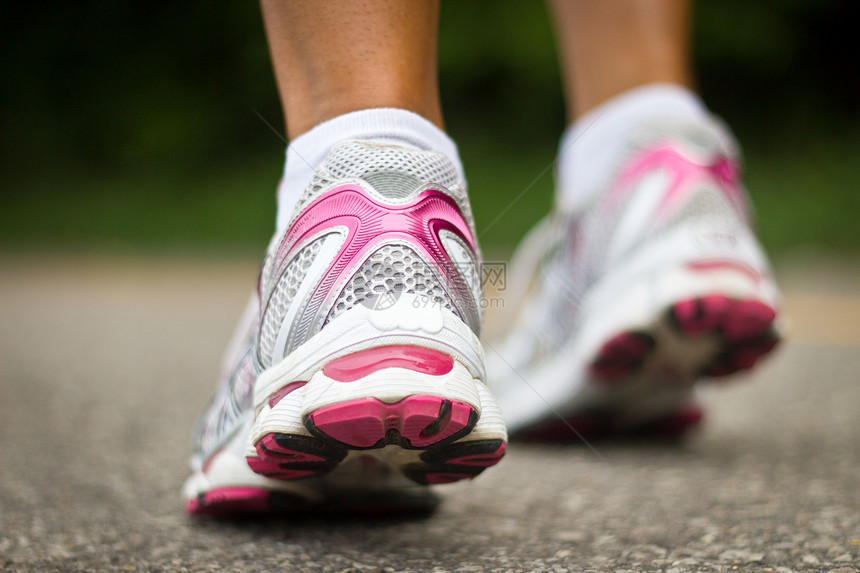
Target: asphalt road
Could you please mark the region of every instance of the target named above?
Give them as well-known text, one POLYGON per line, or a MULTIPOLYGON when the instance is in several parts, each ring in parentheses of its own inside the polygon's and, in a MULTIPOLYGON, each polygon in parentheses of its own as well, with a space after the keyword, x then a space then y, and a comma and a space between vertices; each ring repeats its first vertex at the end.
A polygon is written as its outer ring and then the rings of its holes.
POLYGON ((603 460, 581 445, 549 446, 514 444, 507 459, 474 482, 444 487, 444 505, 430 518, 371 520, 306 517, 241 523, 189 519, 179 497, 193 423, 210 396, 221 352, 254 278, 257 262, 0 254, 0 571, 349 571, 359 573, 411 571, 508 572, 613 571, 860 571, 860 262, 787 262, 782 271, 793 335, 782 351, 753 377, 713 392, 708 424, 699 436, 683 445, 598 444, 603 460))

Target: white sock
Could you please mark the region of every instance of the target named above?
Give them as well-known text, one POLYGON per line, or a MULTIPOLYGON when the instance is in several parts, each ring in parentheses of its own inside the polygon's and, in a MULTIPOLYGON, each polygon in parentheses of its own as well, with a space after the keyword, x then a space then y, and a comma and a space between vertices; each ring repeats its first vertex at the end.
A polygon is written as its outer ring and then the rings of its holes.
POLYGON ((656 118, 687 119, 694 121, 708 117, 708 111, 696 94, 682 87, 668 84, 654 84, 629 91, 610 100, 582 117, 566 130, 561 139, 556 174, 556 205, 565 212, 577 211, 587 204, 601 189, 626 146, 640 124, 656 118))
POLYGON ((284 174, 278 188, 277 225, 276 236, 280 236, 287 228, 297 202, 313 177, 314 171, 322 165, 329 151, 335 144, 347 140, 360 140, 399 146, 419 150, 430 150, 443 153, 452 161, 456 168, 460 179, 465 182, 464 173, 455 143, 441 130, 429 121, 410 111, 391 108, 378 108, 347 113, 320 124, 291 141, 287 148, 284 174))

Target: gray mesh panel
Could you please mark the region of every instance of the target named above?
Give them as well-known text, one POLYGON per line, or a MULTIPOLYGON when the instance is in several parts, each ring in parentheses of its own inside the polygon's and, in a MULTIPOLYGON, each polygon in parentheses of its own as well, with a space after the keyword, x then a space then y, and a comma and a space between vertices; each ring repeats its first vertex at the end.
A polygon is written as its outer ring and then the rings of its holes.
POLYGON ((354 141, 341 144, 333 148, 305 191, 294 210, 294 217, 311 202, 331 188, 337 181, 347 179, 366 179, 384 196, 394 200, 403 200, 423 185, 436 184, 443 188, 457 203, 474 235, 474 222, 465 187, 451 161, 441 153, 408 149, 399 147, 354 141), (407 191, 407 186, 415 185, 407 191))
POLYGON ((687 222, 694 218, 711 219, 724 219, 740 221, 739 215, 726 198, 724 193, 714 188, 703 187, 692 192, 690 197, 679 210, 673 213, 661 231, 673 228, 678 224, 687 222))
MULTIPOLYGON (((260 331, 259 354, 260 363, 264 368, 272 365, 272 352, 283 321, 300 285, 319 250, 326 235, 315 240, 296 255, 278 282, 271 295, 262 322, 260 331)), ((263 286, 268 289, 268 284, 263 286)))
POLYGON ((458 273, 464 280, 470 292, 458 293, 463 297, 471 297, 477 302, 481 300, 482 294, 482 289, 479 264, 476 260, 470 247, 466 244, 456 235, 448 231, 442 231, 440 234, 443 244, 451 259, 454 267, 453 271, 458 273))
POLYGON ((422 186, 422 182, 413 176, 395 172, 378 172, 365 175, 364 180, 371 184, 375 190, 384 196, 391 199, 400 200, 407 198, 418 188, 422 186))
POLYGON ((333 320, 349 309, 373 296, 389 292, 416 294, 427 296, 442 307, 455 312, 453 303, 432 268, 424 262, 416 252, 404 244, 390 244, 382 247, 373 253, 358 270, 342 291, 330 311, 326 322, 333 320))
POLYGON ((385 172, 396 172, 409 175, 424 183, 435 183, 448 187, 457 185, 457 173, 451 161, 440 153, 417 151, 397 147, 354 142, 350 142, 336 147, 331 151, 322 168, 335 179, 361 178, 370 173, 385 172))

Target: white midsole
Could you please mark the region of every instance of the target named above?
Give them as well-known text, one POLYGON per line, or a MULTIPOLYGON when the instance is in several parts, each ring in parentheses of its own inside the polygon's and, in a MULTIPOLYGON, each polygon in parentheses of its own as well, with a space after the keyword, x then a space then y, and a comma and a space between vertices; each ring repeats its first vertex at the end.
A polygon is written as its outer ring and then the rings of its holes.
MULTIPOLYGON (((430 395, 467 403, 475 409, 480 417, 482 410, 482 403, 478 388, 484 384, 472 377, 465 367, 455 361, 450 373, 442 375, 429 375, 401 368, 385 368, 353 382, 340 382, 327 377, 322 370, 316 372, 308 383, 284 397, 273 406, 266 402, 258 411, 255 424, 250 434, 249 448, 253 448, 265 436, 271 433, 282 433, 302 435, 310 435, 302 423, 306 416, 317 409, 334 404, 367 398, 374 398, 384 402, 392 403, 414 395, 430 395)), ((255 455, 249 450, 248 455, 255 455)))
MULTIPOLYGON (((315 397, 298 407, 300 389, 279 401, 274 409, 266 406, 254 425, 249 418, 233 436, 225 447, 212 455, 205 467, 199 458, 193 464, 194 470, 183 486, 184 499, 194 499, 207 492, 221 488, 257 488, 273 491, 284 491, 310 502, 322 500, 329 491, 360 488, 364 490, 417 487, 414 483, 391 469, 419 462, 421 450, 407 450, 394 445, 367 451, 351 451, 331 474, 300 480, 278 480, 266 478, 252 471, 246 461, 246 457, 256 457, 255 443, 268 432, 278 432, 310 435, 301 423, 299 409, 313 409, 314 399, 325 403, 333 399, 330 392, 314 392, 315 397), (381 462, 381 466, 368 468, 359 458, 369 455, 381 462)), ((469 377, 471 388, 465 382, 465 368, 455 362, 459 380, 445 380, 436 384, 448 388, 448 399, 470 396, 469 402, 481 415, 474 429, 459 442, 490 439, 507 439, 504 419, 496 402, 484 384, 469 377)), ((419 394, 442 395, 433 391, 426 382, 414 384, 399 383, 400 393, 408 395, 419 394)), ((381 381, 387 373, 399 377, 408 371, 391 368, 374 373, 381 381)), ((330 381, 343 386, 362 386, 361 382, 341 383, 330 381)), ((355 391, 348 396, 361 396, 363 392, 355 391)), ((385 392, 390 396, 398 392, 385 392)))
POLYGON ((222 449, 213 454, 204 468, 200 459, 193 461, 193 474, 186 479, 183 488, 183 497, 187 500, 194 499, 206 492, 222 488, 258 488, 273 491, 285 491, 308 500, 321 499, 321 494, 311 481, 273 480, 253 472, 247 463, 244 451, 247 433, 250 426, 250 420, 247 420, 222 449))
POLYGON ((254 394, 255 409, 259 410, 268 400, 270 396, 291 382, 308 381, 327 363, 341 356, 376 347, 403 344, 421 346, 448 354, 467 369, 471 377, 481 381, 485 379, 483 350, 479 340, 464 322, 452 312, 436 304, 426 305, 424 296, 402 294, 395 305, 383 310, 374 310, 361 305, 356 306, 332 321, 323 329, 278 363, 260 374, 255 383, 254 394))
POLYGON ((344 313, 278 364, 264 371, 255 381, 254 407, 223 448, 212 454, 204 466, 204 459, 197 455, 192 462, 193 473, 186 482, 184 496, 189 499, 211 490, 224 487, 258 487, 269 490, 284 490, 310 500, 320 496, 324 490, 333 488, 402 485, 410 481, 392 469, 420 461, 420 451, 391 446, 367 451, 351 451, 331 474, 300 480, 273 480, 254 473, 247 465, 246 457, 257 457, 255 445, 266 435, 272 433, 311 435, 302 423, 307 414, 325 406, 365 398, 373 398, 386 402, 395 402, 409 396, 430 395, 469 404, 479 416, 476 427, 460 441, 507 438, 504 421, 497 403, 484 383, 485 376, 483 350, 477 337, 459 317, 419 295, 402 294, 393 306, 378 310, 359 305, 344 313), (340 382, 327 376, 321 368, 332 360, 361 350, 397 344, 415 345, 440 351, 454 358, 452 370, 444 375, 426 374, 403 368, 384 368, 352 382, 340 382), (272 395, 291 383, 300 381, 307 383, 278 400, 273 407, 268 403, 272 395), (366 472, 358 457, 373 456, 388 470, 366 472))

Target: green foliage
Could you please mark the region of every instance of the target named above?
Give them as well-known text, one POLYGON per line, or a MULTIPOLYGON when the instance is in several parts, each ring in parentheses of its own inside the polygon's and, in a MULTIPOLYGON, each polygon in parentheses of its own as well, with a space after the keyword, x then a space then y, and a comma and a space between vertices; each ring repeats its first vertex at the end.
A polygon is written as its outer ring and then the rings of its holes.
MULTIPOLYGON (((0 243, 7 245, 118 245, 263 246, 272 227, 275 185, 282 167, 284 143, 257 117, 255 110, 279 130, 283 124, 258 8, 254 3, 237 3, 221 9, 197 0, 181 3, 121 2, 89 4, 59 3, 46 10, 36 4, 16 3, 2 19, 0 74, 5 79, 0 94, 0 175, 5 204, 0 211, 0 243)), ((767 246, 780 250, 807 243, 846 250, 860 248, 860 227, 848 218, 857 211, 860 89, 856 76, 854 33, 860 4, 828 0, 698 1, 694 42, 700 87, 708 104, 732 125, 747 149, 748 181, 759 208, 761 233, 767 246)), ((458 0, 443 3, 439 51, 443 105, 449 129, 458 142, 468 171, 482 243, 508 248, 549 208, 552 190, 552 162, 556 141, 564 126, 564 110, 551 26, 542 2, 458 0)))

